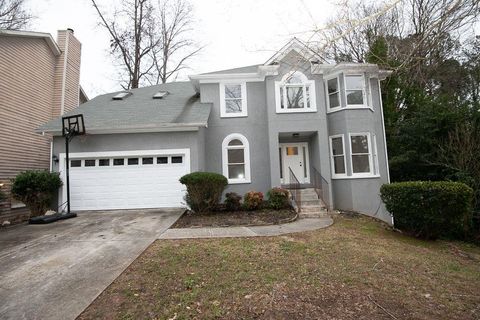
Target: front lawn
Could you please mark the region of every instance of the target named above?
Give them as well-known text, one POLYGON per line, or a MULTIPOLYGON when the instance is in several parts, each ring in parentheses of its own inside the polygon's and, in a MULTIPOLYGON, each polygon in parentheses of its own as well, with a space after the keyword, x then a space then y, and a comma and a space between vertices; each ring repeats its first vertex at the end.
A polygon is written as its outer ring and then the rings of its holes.
POLYGON ((421 241, 393 232, 376 221, 363 217, 337 217, 334 225, 326 229, 280 237, 258 238, 156 241, 109 287, 82 313, 81 319, 291 319, 480 319, 480 248, 465 243, 440 241, 434 242, 421 241))
POLYGON ((293 220, 296 216, 295 210, 291 209, 274 210, 270 209, 260 209, 262 210, 248 211, 224 211, 200 213, 185 212, 177 222, 171 228, 207 227, 239 226, 254 225, 267 225, 285 223, 293 220))

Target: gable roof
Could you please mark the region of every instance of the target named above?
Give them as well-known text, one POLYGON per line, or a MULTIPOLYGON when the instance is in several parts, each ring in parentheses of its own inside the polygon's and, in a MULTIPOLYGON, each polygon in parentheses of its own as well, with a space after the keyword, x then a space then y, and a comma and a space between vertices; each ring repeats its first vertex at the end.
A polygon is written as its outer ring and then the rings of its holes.
MULTIPOLYGON (((210 114, 211 104, 207 103, 201 103, 198 95, 189 81, 162 84, 130 90, 131 94, 120 101, 112 98, 122 91, 98 96, 84 103, 74 110, 64 115, 83 114, 87 134, 146 132, 152 132, 172 130, 180 131, 193 130, 206 125, 210 114), (167 95, 160 99, 154 99, 153 95, 160 91, 168 91, 167 95)), ((39 127, 36 131, 51 133, 55 135, 60 135, 62 129, 61 118, 57 118, 39 127)))
POLYGON ((306 61, 318 60, 319 61, 325 60, 315 52, 307 45, 300 40, 298 38, 294 37, 284 46, 279 50, 270 58, 263 65, 271 65, 277 63, 293 50, 295 51, 305 58, 306 61))
POLYGON ((202 73, 202 75, 215 74, 231 74, 250 73, 255 73, 258 71, 258 67, 262 65, 263 64, 257 64, 249 66, 234 68, 222 70, 211 72, 206 73, 202 73))
POLYGON ((8 30, 0 29, 0 36, 20 37, 29 38, 39 38, 44 39, 49 47, 52 51, 55 56, 61 55, 61 51, 57 44, 49 33, 45 33, 28 31, 8 30))

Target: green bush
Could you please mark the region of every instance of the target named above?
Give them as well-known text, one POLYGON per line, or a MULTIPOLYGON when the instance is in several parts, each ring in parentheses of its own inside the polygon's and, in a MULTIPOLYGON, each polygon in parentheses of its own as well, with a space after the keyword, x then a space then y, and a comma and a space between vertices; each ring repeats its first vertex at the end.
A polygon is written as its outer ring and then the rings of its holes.
POLYGON ((268 191, 267 195, 269 206, 273 209, 277 210, 287 208, 289 207, 289 194, 288 190, 281 188, 275 187, 268 191))
POLYGON ((222 175, 216 173, 206 172, 194 172, 183 176, 178 180, 187 187, 187 194, 185 199, 192 211, 199 213, 209 211, 215 209, 219 203, 223 192, 229 181, 222 175))
POLYGON ((446 237, 463 238, 470 229, 472 222, 472 210, 473 190, 465 184, 457 182, 441 181, 434 182, 424 181, 415 181, 411 182, 400 182, 381 186, 381 197, 386 206, 387 210, 393 215, 395 226, 399 229, 420 238, 429 239, 435 239, 439 237, 446 237))
POLYGON ((225 197, 225 206, 228 211, 237 211, 241 208, 241 204, 240 202, 242 198, 240 195, 234 192, 229 192, 231 193, 226 193, 225 197))
POLYGON ((257 210, 261 208, 263 203, 263 197, 264 197, 262 192, 250 191, 244 195, 244 201, 243 205, 246 210, 257 210))
POLYGON ((30 209, 32 217, 43 215, 49 208, 54 195, 62 185, 62 182, 58 173, 52 173, 45 170, 34 170, 22 172, 15 177, 12 181, 11 193, 14 198, 24 203, 30 209))

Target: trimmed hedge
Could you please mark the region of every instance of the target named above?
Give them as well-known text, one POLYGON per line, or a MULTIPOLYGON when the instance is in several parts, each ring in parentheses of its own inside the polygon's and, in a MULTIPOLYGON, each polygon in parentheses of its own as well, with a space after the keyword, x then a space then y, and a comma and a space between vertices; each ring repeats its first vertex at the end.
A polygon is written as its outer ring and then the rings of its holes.
POLYGON ((439 237, 443 237, 464 238, 471 227, 473 210, 472 211, 473 190, 465 184, 457 182, 441 181, 429 182, 431 181, 415 181, 411 182, 400 182, 381 186, 381 197, 386 206, 387 210, 393 215, 396 228, 423 239, 435 239, 439 237))
POLYGON ((287 208, 290 206, 289 201, 289 194, 288 190, 281 188, 276 187, 271 189, 267 192, 267 196, 269 205, 272 209, 278 210, 287 208))
POLYGON ((12 181, 11 193, 14 198, 23 202, 30 209, 32 217, 43 215, 49 208, 54 195, 62 185, 62 182, 58 173, 55 173, 44 170, 32 170, 19 173, 12 181))
POLYGON ((185 199, 192 211, 199 213, 209 211, 215 209, 218 205, 223 192, 228 183, 227 178, 220 174, 208 172, 195 172, 182 176, 179 181, 187 187, 187 194, 185 199))

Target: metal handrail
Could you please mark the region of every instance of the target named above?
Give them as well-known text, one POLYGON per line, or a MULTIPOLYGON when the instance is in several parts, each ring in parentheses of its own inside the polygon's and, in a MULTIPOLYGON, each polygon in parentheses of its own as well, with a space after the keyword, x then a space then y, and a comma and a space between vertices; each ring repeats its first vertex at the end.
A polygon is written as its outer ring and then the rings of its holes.
POLYGON ((316 168, 313 168, 313 186, 319 198, 323 201, 327 208, 327 210, 330 210, 331 206, 330 205, 329 188, 327 180, 324 178, 316 168))
POLYGON ((301 185, 299 181, 290 167, 289 168, 289 182, 287 186, 287 188, 290 192, 292 199, 295 203, 296 204, 298 213, 300 213, 301 207, 301 185))

